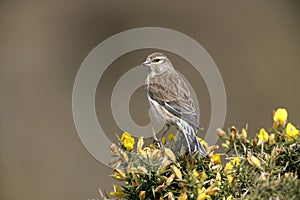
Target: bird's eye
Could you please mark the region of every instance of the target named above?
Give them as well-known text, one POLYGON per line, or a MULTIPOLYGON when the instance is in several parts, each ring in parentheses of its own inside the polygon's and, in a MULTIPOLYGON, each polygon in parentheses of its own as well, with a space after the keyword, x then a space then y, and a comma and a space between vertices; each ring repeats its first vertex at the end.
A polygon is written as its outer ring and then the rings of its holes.
POLYGON ((153 62, 157 63, 158 62, 161 60, 157 58, 158 59, 154 59, 153 62))

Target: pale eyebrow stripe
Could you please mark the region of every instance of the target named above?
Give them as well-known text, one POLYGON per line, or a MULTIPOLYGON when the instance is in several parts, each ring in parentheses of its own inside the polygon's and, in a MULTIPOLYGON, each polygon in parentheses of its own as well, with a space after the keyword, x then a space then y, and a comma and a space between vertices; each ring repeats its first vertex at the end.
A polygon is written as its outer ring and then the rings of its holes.
POLYGON ((165 59, 165 57, 161 56, 156 56, 152 58, 151 59, 151 60, 158 59, 165 59))

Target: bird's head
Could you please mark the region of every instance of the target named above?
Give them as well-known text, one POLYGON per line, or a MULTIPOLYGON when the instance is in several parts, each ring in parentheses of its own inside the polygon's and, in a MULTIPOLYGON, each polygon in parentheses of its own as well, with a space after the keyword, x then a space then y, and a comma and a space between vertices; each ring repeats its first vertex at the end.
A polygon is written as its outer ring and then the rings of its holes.
POLYGON ((164 54, 158 52, 154 52, 156 53, 153 53, 148 56, 143 64, 143 65, 147 67, 150 74, 154 75, 158 75, 163 73, 169 70, 173 70, 174 68, 171 62, 164 54))

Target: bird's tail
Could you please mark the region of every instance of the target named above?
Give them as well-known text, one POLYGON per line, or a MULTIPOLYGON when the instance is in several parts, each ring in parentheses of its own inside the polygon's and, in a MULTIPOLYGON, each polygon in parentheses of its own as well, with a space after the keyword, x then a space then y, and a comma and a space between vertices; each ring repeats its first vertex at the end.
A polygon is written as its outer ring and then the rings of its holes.
POLYGON ((201 143, 200 143, 196 133, 196 129, 190 125, 190 124, 183 120, 180 120, 177 124, 180 130, 179 131, 179 135, 181 136, 183 135, 186 141, 186 148, 192 156, 196 155, 197 153, 203 157, 207 157, 207 153, 205 149, 201 143))

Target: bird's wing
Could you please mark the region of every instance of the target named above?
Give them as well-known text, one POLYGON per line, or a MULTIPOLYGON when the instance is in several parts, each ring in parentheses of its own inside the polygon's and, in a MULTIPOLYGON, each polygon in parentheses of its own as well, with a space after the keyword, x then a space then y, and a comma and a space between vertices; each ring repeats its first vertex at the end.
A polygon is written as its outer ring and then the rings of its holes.
POLYGON ((194 104, 192 98, 191 98, 189 89, 183 78, 175 71, 169 71, 162 74, 149 78, 147 82, 147 87, 146 87, 149 97, 157 102, 166 109, 174 115, 186 121, 196 128, 198 129, 202 128, 198 121, 198 118, 196 114, 194 104))

